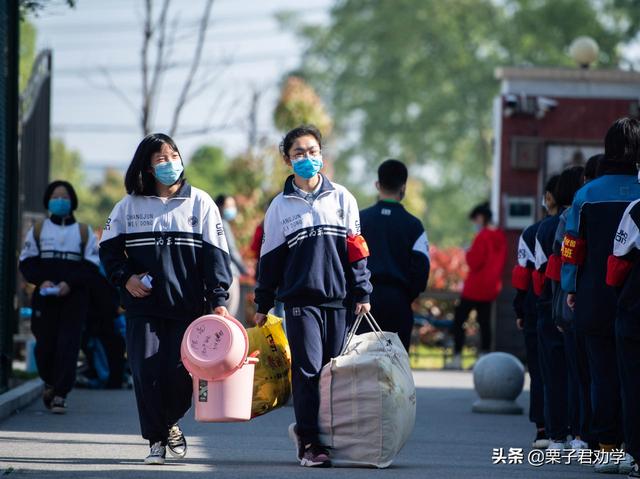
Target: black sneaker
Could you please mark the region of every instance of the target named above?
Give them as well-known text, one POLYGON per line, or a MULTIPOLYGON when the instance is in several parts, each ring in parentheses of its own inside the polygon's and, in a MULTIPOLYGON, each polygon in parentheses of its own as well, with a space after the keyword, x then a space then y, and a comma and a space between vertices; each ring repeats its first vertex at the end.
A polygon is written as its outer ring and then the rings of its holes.
POLYGON ((628 478, 640 478, 640 470, 638 462, 634 461, 632 464, 632 468, 628 475, 628 478))
POLYGON ((51 402, 51 411, 55 414, 64 414, 67 412, 67 408, 66 399, 60 396, 54 396, 51 402))
POLYGON ((296 427, 296 423, 291 423, 288 428, 288 434, 290 438, 294 444, 296 451, 298 461, 301 461, 305 451, 304 445, 301 440, 297 433, 296 427))
POLYGON ((160 441, 153 443, 150 447, 150 451, 149 455, 145 458, 144 463, 148 465, 163 465, 165 462, 166 452, 166 448, 160 441))
POLYGON ((176 422, 169 430, 167 440, 167 447, 169 448, 169 452, 176 458, 185 458, 187 451, 187 444, 186 439, 182 431, 176 422))
POLYGON ((53 386, 46 384, 45 384, 42 395, 42 399, 44 404, 47 409, 51 409, 51 404, 54 397, 54 390, 53 386))
POLYGON ((331 463, 328 449, 322 445, 312 444, 306 447, 300 462, 301 466, 308 467, 326 468, 331 467, 331 463))

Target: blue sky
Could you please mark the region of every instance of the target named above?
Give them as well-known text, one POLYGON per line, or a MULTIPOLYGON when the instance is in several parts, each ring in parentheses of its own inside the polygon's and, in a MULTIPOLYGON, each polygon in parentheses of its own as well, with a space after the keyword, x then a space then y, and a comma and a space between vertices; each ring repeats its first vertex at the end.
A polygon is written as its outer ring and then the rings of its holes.
MULTIPOLYGON (((125 169, 142 135, 138 120, 141 88, 140 53, 142 42, 142 0, 79 0, 74 10, 58 5, 47 9, 32 20, 36 27, 38 48, 52 48, 54 57, 52 124, 54 135, 63 138, 68 146, 81 152, 90 181, 99 179, 105 166, 125 169), (138 109, 135 111, 117 96, 108 85, 108 76, 138 109)), ((277 98, 279 82, 283 75, 298 65, 303 46, 293 33, 281 27, 274 16, 279 11, 293 11, 308 23, 325 23, 333 0, 312 0, 301 2, 294 0, 215 0, 200 72, 209 79, 207 90, 185 109, 181 123, 183 132, 207 126, 224 127, 203 135, 177 134, 175 139, 186 160, 200 144, 209 143, 219 145, 232 154, 241 151, 247 147, 247 119, 252 90, 262 91, 259 107, 258 131, 268 139, 276 143, 281 135, 272 125, 272 112, 277 98)), ((195 45, 196 24, 204 8, 205 0, 173 0, 169 17, 178 21, 175 31, 178 39, 172 59, 178 63, 188 65, 195 45)), ((174 104, 188 69, 183 66, 168 72, 163 82, 159 104, 154 123, 157 132, 168 129, 174 104)))

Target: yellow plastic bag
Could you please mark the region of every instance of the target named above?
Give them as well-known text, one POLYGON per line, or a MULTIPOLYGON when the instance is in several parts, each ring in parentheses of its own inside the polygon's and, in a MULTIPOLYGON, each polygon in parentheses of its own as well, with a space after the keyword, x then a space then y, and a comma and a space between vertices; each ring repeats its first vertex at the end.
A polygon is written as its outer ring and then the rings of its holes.
POLYGON ((291 393, 291 355, 288 341, 282 323, 282 318, 269 314, 266 323, 261 327, 254 327, 247 330, 249 338, 249 353, 260 350, 259 361, 255 369, 252 408, 252 417, 259 416, 284 405, 288 400, 291 393))

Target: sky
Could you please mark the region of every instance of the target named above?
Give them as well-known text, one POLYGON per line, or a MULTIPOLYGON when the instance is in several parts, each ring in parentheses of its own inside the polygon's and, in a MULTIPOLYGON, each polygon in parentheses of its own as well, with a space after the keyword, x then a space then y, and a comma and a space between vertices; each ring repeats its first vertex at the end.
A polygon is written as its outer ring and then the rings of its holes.
MULTIPOLYGON (((99 181, 106 166, 125 170, 142 136, 139 120, 141 99, 140 53, 142 42, 143 0, 78 0, 75 9, 57 3, 30 19, 37 28, 37 49, 53 49, 53 89, 52 122, 53 135, 62 138, 67 146, 80 152, 90 181, 99 181), (110 83, 128 98, 125 102, 110 83)), ((282 135, 273 127, 272 116, 283 76, 298 66, 304 46, 292 31, 280 26, 275 14, 285 11, 295 12, 304 23, 326 23, 333 0, 215 0, 200 69, 201 79, 207 87, 184 111, 175 140, 186 161, 200 144, 220 145, 231 155, 247 148, 247 122, 253 90, 261 92, 258 110, 258 132, 268 140, 277 143, 282 135), (205 134, 189 133, 204 128, 211 129, 205 134)), ((205 0, 173 0, 169 14, 176 40, 172 60, 180 66, 167 72, 162 83, 153 131, 167 132, 173 109, 186 75, 196 42, 197 23, 203 14, 205 0)), ((158 11, 161 1, 153 0, 158 11)))

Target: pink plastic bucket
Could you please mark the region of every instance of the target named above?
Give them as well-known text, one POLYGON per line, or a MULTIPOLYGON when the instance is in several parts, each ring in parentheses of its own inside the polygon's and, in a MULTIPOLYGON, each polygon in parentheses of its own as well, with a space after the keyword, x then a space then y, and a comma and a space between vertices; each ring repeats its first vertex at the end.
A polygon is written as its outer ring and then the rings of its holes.
POLYGON ((206 315, 195 320, 186 330, 181 345, 181 356, 184 366, 194 377, 211 381, 223 379, 242 367, 247 357, 249 344, 247 332, 239 321, 233 318, 216 315, 206 315))
POLYGON ((209 381, 193 376, 193 392, 195 407, 195 419, 200 422, 230 422, 247 421, 251 419, 251 410, 253 394, 253 383, 255 368, 258 359, 249 357, 242 367, 224 379, 216 381, 209 381))

